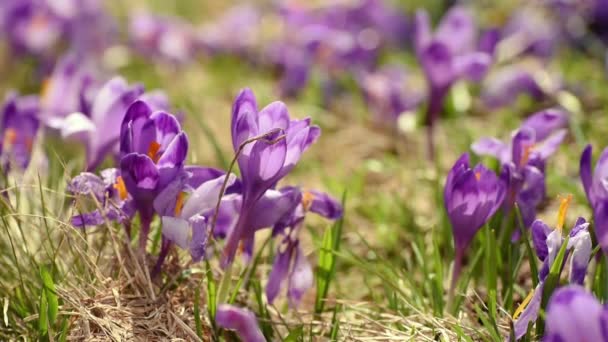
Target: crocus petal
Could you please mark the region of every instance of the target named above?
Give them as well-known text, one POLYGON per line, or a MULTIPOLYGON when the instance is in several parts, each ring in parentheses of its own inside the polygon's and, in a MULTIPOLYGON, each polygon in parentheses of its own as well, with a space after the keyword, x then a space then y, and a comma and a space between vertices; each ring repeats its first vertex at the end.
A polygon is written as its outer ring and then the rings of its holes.
POLYGON ((290 189, 287 191, 279 191, 270 189, 266 191, 262 197, 257 202, 252 211, 254 215, 250 220, 249 224, 251 228, 256 230, 259 229, 273 226, 283 217, 294 210, 296 206, 300 203, 302 197, 300 191, 296 189, 290 189))
POLYGON ((281 285, 287 277, 292 257, 292 248, 289 248, 288 241, 281 241, 282 245, 277 252, 274 259, 271 272, 269 276, 265 291, 269 303, 273 303, 274 299, 280 294, 281 285))
POLYGON ((544 261, 548 254, 547 237, 550 234, 551 230, 542 220, 536 220, 531 224, 531 229, 532 241, 537 255, 540 260, 544 261))
POLYGON ((532 298, 524 310, 515 322, 514 325, 514 334, 517 341, 526 334, 528 327, 529 323, 536 321, 540 309, 542 297, 543 289, 543 283, 540 283, 536 288, 532 298))
POLYGON ((151 115, 151 120, 153 120, 156 128, 156 141, 161 145, 160 152, 163 152, 169 145, 173 138, 181 132, 181 127, 177 119, 174 115, 161 111, 157 111, 151 115))
POLYGON ((420 9, 416 11, 415 18, 415 32, 414 39, 417 52, 418 51, 422 51, 430 42, 432 38, 431 28, 430 21, 428 14, 425 10, 420 9))
MULTIPOLYGON (((152 110, 145 101, 137 100, 130 105, 127 110, 121 125, 120 151, 124 154, 134 152, 137 144, 133 142, 133 132, 139 132, 148 120, 152 112, 152 110)), ((145 151, 138 151, 141 153, 145 153, 145 151)))
POLYGON ((225 329, 234 330, 244 342, 265 342, 266 340, 259 328, 255 315, 251 312, 249 310, 240 308, 226 304, 220 304, 217 309, 216 316, 216 323, 221 327, 225 329))
POLYGON ((335 220, 341 217, 343 213, 343 209, 341 204, 337 200, 325 193, 313 190, 309 192, 313 195, 313 199, 310 207, 310 211, 318 214, 328 219, 335 220))
POLYGON ((68 184, 67 189, 70 193, 81 195, 93 195, 99 200, 103 199, 105 190, 107 185, 104 182, 100 177, 92 173, 87 172, 83 172, 78 175, 71 180, 68 184))
POLYGON ((454 65, 453 67, 454 73, 472 81, 477 82, 481 81, 486 74, 492 62, 492 57, 488 54, 480 52, 475 52, 454 58, 454 65))
POLYGON ((120 162, 121 174, 128 192, 137 200, 153 200, 155 191, 159 180, 159 173, 155 164, 148 156, 135 153, 131 153, 123 157, 120 162))
POLYGON ((546 314, 545 324, 546 328, 545 333, 545 338, 552 340, 567 341, 606 341, 605 328, 602 327, 602 316, 605 314, 606 310, 593 295, 587 292, 583 287, 575 285, 571 285, 559 289, 554 293, 549 301, 546 314))
POLYGON ((428 78, 430 83, 430 86, 436 89, 441 90, 446 88, 454 82, 457 75, 454 70, 453 57, 448 47, 440 42, 433 41, 423 50, 419 58, 420 58, 424 71, 428 78))
POLYGON ((255 97, 250 88, 244 88, 237 96, 233 104, 231 126, 233 142, 233 147, 235 151, 237 150, 243 141, 250 137, 249 133, 246 127, 242 125, 238 125, 239 122, 247 122, 241 118, 257 113, 257 105, 255 97))
POLYGON ((474 41, 476 37, 476 29, 474 19, 468 11, 464 7, 458 6, 454 6, 445 14, 436 30, 435 38, 448 46, 452 54, 459 55, 465 52, 470 51, 474 48, 474 41))
POLYGON ((551 108, 539 112, 532 115, 522 123, 521 127, 527 127, 533 129, 535 132, 536 141, 542 141, 548 138, 552 134, 560 129, 567 128, 568 124, 568 116, 565 111, 558 109, 551 108))
POLYGON ((539 145, 538 144, 534 150, 540 157, 543 160, 547 159, 550 156, 555 153, 555 152, 559 147, 565 138, 567 134, 567 130, 563 129, 558 131, 551 135, 539 145))
MULTIPOLYGON (((274 183, 274 179, 282 169, 286 157, 287 149, 287 145, 285 139, 281 139, 280 141, 272 143, 262 140, 256 141, 252 149, 247 172, 247 178, 252 177, 251 179, 263 182, 267 182, 274 183)), ((244 174, 242 178, 246 178, 244 174)))
MULTIPOLYGON (((570 270, 570 283, 583 285, 592 250, 592 243, 590 235, 586 229, 587 228, 582 228, 583 230, 571 238, 568 243, 568 249, 572 248, 573 250, 571 257, 570 270)), ((586 223, 584 224, 587 226, 590 224, 586 223)))
POLYGON ((312 269, 306 257, 300 247, 298 245, 296 248, 295 258, 293 268, 289 276, 288 295, 291 307, 294 307, 298 305, 304 293, 312 287, 314 279, 312 269))
POLYGON ((68 115, 63 121, 61 125, 61 135, 63 139, 77 137, 75 138, 84 139, 84 135, 88 134, 95 131, 95 126, 93 122, 86 116, 83 113, 77 112, 68 115))
POLYGON ((472 151, 479 155, 487 155, 496 157, 498 160, 503 161, 505 153, 508 153, 509 146, 499 140, 495 138, 482 138, 477 141, 471 145, 472 151))
MULTIPOLYGON (((215 207, 219 198, 220 192, 226 176, 224 175, 206 182, 202 184, 196 189, 192 193, 184 205, 181 214, 182 218, 189 218, 202 213, 215 207)), ((236 180, 236 176, 233 174, 229 174, 227 182, 227 186, 230 186, 236 180)))
POLYGON ((276 101, 269 104, 260 111, 258 115, 258 130, 259 134, 264 134, 271 131, 275 129, 287 130, 290 124, 289 120, 289 116, 287 108, 284 103, 279 101, 276 101))
POLYGON ((184 170, 190 174, 187 184, 192 188, 196 188, 205 182, 215 179, 225 174, 225 172, 221 170, 215 168, 195 166, 191 165, 184 166, 184 170))
POLYGON ((189 247, 190 227, 188 221, 181 218, 167 216, 163 216, 161 220, 162 220, 162 233, 165 238, 173 242, 177 245, 183 249, 187 249, 189 247))
POLYGON ((181 132, 175 137, 161 156, 157 163, 160 178, 159 179, 159 183, 163 186, 168 183, 182 170, 188 151, 188 138, 185 132, 181 132))
POLYGON ((206 256, 206 249, 208 233, 207 230, 207 221, 204 216, 199 215, 195 215, 189 219, 192 231, 192 240, 189 247, 191 256, 194 262, 198 262, 199 261, 206 256))
POLYGON ((608 254, 608 200, 601 200, 595 204, 594 209, 594 218, 595 232, 596 238, 604 253, 608 254))
POLYGON ((580 163, 580 177, 588 200, 592 206, 595 201, 591 192, 593 179, 592 172, 592 145, 588 144, 585 148, 581 156, 580 163))

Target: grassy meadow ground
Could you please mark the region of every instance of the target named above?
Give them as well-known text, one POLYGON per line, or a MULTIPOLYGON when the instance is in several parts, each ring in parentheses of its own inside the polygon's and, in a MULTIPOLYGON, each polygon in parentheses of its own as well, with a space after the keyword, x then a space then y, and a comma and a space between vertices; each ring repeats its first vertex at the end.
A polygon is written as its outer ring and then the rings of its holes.
MULTIPOLYGON (((326 258, 335 258, 335 269, 327 278, 330 282, 323 311, 318 310, 318 279, 314 289, 308 292, 298 310, 290 310, 283 299, 268 306, 260 296, 272 263, 272 243, 259 254, 255 269, 241 267, 240 271, 247 280, 234 299, 254 310, 264 330, 273 330, 274 339, 287 341, 310 340, 387 340, 401 341, 502 340, 509 330, 509 318, 516 306, 512 303, 500 308, 494 322, 487 313, 483 261, 465 274, 472 280, 456 294, 461 307, 457 315, 448 313, 446 298, 453 251, 449 224, 443 208, 442 189, 447 171, 461 153, 468 151, 471 143, 482 136, 497 136, 505 140, 527 114, 557 104, 580 107, 573 121, 573 133, 548 165, 548 198, 539 216, 554 222, 559 193, 573 193, 575 200, 567 220, 590 215, 578 176, 578 159, 587 141, 602 149, 608 142, 607 83, 602 60, 578 51, 562 51, 550 67, 561 73, 572 93, 538 104, 525 97, 504 110, 489 112, 477 102, 475 86, 450 98, 467 97, 466 106, 452 106, 438 128, 437 165, 428 162, 425 152, 425 131, 422 126, 404 133, 375 126, 359 92, 352 87, 327 109, 320 107, 318 82, 314 82, 299 99, 285 99, 292 117, 310 116, 322 129, 321 139, 309 149, 295 170, 282 182, 322 190, 345 199, 345 213, 338 242, 326 249, 325 231, 337 232, 339 227, 310 216, 303 234, 304 248, 313 266, 326 258)), ((133 247, 125 243, 123 230, 115 224, 79 232, 67 223, 74 212, 73 198, 65 192, 67 180, 82 170, 84 160, 81 148, 48 135, 36 146, 34 160, 25 174, 9 177, 7 184, 16 184, 2 191, 11 199, 0 198, 0 340, 34 339, 44 335, 51 340, 212 340, 214 327, 207 314, 211 289, 219 287, 220 269, 215 261, 192 264, 186 252, 174 250, 166 264, 162 279, 151 280, 147 269, 154 260, 138 260, 133 247)), ((190 137, 191 163, 226 168, 233 156, 230 137, 230 112, 234 96, 243 86, 252 88, 262 106, 276 99, 276 79, 270 71, 234 58, 203 58, 183 67, 157 65, 133 56, 117 70, 131 81, 143 82, 147 89, 164 88, 176 109, 186 114, 184 128, 190 137)), ((0 90, 40 91, 33 77, 32 60, 10 60, 7 54, 0 54, 0 90)), ((154 10, 183 14, 193 21, 203 20, 222 10, 187 0, 171 6, 157 1, 150 4, 154 10)), ((528 269, 521 267, 513 289, 513 303, 519 303, 532 287, 528 269)), ((412 56, 389 56, 415 67, 412 56)), ((120 17, 126 9, 116 1, 110 3, 120 17)), ((475 248, 471 248, 466 265, 474 264, 475 248)), ((155 221, 153 231, 158 240, 160 225, 155 221)))

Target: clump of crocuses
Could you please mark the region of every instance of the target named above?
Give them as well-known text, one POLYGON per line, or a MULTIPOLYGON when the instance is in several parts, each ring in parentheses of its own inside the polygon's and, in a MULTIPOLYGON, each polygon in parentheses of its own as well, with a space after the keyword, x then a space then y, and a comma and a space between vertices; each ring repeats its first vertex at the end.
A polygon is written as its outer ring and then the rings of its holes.
POLYGON ((495 173, 480 163, 471 169, 469 162, 469 155, 464 153, 456 162, 448 174, 444 190, 444 203, 452 228, 455 251, 455 257, 450 294, 452 293, 460 273, 464 255, 475 235, 479 230, 496 212, 502 204, 506 193, 506 187, 503 181, 499 179, 495 173))

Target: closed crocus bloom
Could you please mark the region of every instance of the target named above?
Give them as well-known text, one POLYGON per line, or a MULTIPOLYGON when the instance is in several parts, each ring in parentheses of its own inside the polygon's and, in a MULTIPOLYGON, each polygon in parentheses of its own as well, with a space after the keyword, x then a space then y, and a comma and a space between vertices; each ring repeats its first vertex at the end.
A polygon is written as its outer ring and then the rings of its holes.
MULTIPOLYGON (((536 220, 531 227, 533 244, 538 258, 542 261, 543 265, 539 273, 539 282, 537 286, 522 303, 515 312, 513 316, 516 320, 514 326, 514 334, 517 339, 525 336, 529 323, 537 320, 541 304, 544 282, 565 240, 563 228, 568 207, 573 196, 569 195, 561 199, 557 220, 557 224, 554 230, 540 220, 536 220)), ((574 226, 568 234, 569 238, 566 248, 567 252, 560 270, 568 263, 569 283, 583 285, 592 250, 592 241, 588 230, 589 224, 584 218, 579 217, 574 226)))
POLYGON ((248 89, 244 89, 237 97, 233 106, 231 127, 234 151, 240 152, 238 156, 238 162, 242 178, 242 203, 238 222, 229 235, 223 253, 223 264, 227 265, 233 261, 239 243, 243 241, 247 245, 252 245, 255 231, 249 228, 249 223, 259 214, 252 210, 262 195, 293 169, 299 160, 303 152, 318 138, 320 131, 318 127, 310 124, 310 119, 296 120, 291 120, 286 107, 282 102, 273 102, 258 112, 254 94, 248 89))
POLYGON ((590 293, 581 286, 577 285, 570 285, 558 289, 551 297, 548 304, 545 322, 545 334, 542 341, 547 342, 568 342, 591 341, 604 342, 608 341, 608 309, 603 305, 590 293))
POLYGON ((287 282, 287 294, 290 304, 293 308, 298 305, 303 295, 313 284, 313 270, 299 242, 299 233, 303 226, 306 213, 311 212, 332 220, 338 220, 342 215, 343 209, 339 202, 327 194, 317 191, 302 191, 297 188, 287 187, 279 190, 284 193, 297 191, 299 201, 295 203, 287 213, 273 228, 273 235, 279 236, 279 245, 266 288, 266 296, 271 304, 278 295, 283 283, 287 282))
POLYGON ((430 19, 424 10, 420 10, 416 13, 415 42, 416 54, 426 76, 428 85, 428 101, 426 117, 426 123, 429 128, 429 153, 432 160, 434 151, 432 134, 435 122, 443 108, 443 102, 450 88, 457 80, 465 78, 474 81, 480 81, 484 76, 492 61, 492 55, 486 51, 478 50, 476 45, 477 33, 473 18, 464 7, 455 6, 448 11, 439 24, 435 33, 431 31, 430 19))
POLYGON ((37 134, 39 125, 39 102, 37 96, 20 96, 15 93, 11 93, 7 97, 1 111, 1 122, 0 131, 1 135, 0 148, 0 162, 5 173, 8 172, 11 166, 15 166, 19 169, 24 170, 29 164, 35 138, 37 134))
POLYGON ((142 221, 142 232, 140 240, 140 248, 145 249, 150 222, 155 212, 153 205, 155 198, 173 182, 182 183, 182 179, 186 178, 184 167, 188 149, 188 139, 186 133, 182 131, 178 121, 173 115, 162 111, 153 112, 151 108, 143 101, 136 101, 128 108, 120 129, 120 148, 121 154, 120 169, 126 188, 133 199, 142 221))
POLYGON ((580 162, 580 177, 588 200, 593 210, 595 222, 595 234, 598 242, 605 254, 608 253, 608 184, 604 181, 608 176, 608 148, 604 149, 601 154, 593 172, 592 169, 592 146, 588 145, 583 151, 580 162))
POLYGON ((234 330, 243 342, 265 342, 266 340, 259 327, 255 315, 249 310, 226 304, 222 304, 218 306, 215 319, 219 327, 230 330, 234 330))
POLYGON ((456 162, 448 174, 444 190, 444 202, 447 213, 452 226, 455 248, 455 258, 452 288, 455 284, 459 275, 463 257, 466 250, 477 232, 496 212, 503 202, 506 192, 505 185, 495 174, 480 163, 472 169, 469 165, 469 156, 465 152, 456 162))

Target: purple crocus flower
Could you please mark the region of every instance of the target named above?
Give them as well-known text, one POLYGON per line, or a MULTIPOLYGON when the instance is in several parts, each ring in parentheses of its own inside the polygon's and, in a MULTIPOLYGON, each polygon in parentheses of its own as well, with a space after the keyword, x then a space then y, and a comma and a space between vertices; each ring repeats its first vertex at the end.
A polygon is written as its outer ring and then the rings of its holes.
POLYGON ((558 22, 546 11, 548 9, 532 5, 523 7, 512 14, 502 31, 502 39, 498 47, 501 60, 509 59, 522 55, 530 55, 545 59, 551 57, 563 33, 558 22))
POLYGON ((503 202, 506 191, 505 184, 495 174, 480 163, 472 169, 469 165, 469 156, 466 152, 456 162, 448 174, 444 190, 444 204, 452 227, 455 249, 455 257, 451 288, 450 293, 454 288, 461 269, 463 257, 475 234, 496 212, 503 202))
POLYGON ((603 150, 593 172, 592 171, 592 146, 588 145, 583 151, 580 162, 580 177, 588 200, 590 205, 593 210, 595 222, 595 233, 598 243, 601 247, 604 253, 608 253, 608 185, 605 180, 608 176, 608 148, 603 150))
MULTIPOLYGON (((523 222, 526 228, 530 226, 536 217, 536 208, 546 196, 544 171, 547 158, 555 152, 565 138, 568 131, 562 128, 568 124, 568 119, 566 113, 560 110, 550 109, 535 114, 528 118, 513 134, 511 142, 507 144, 495 138, 483 138, 474 143, 471 148, 477 155, 488 155, 496 157, 502 165, 503 170, 501 177, 508 186, 507 196, 504 205, 505 211, 510 211, 516 202, 521 210, 523 222)), ((520 236, 517 230, 514 234, 514 239, 520 236)))
POLYGON ((232 305, 222 304, 218 306, 215 318, 217 325, 225 329, 234 330, 243 342, 265 342, 266 340, 259 327, 255 316, 252 312, 246 309, 236 307, 232 305))
POLYGON ((138 12, 133 15, 130 20, 129 34, 133 46, 143 55, 147 57, 157 57, 164 60, 175 63, 185 63, 192 60, 199 47, 194 29, 190 24, 181 21, 177 18, 159 16, 144 12, 138 12))
MULTIPOLYGON (((516 320, 514 326, 514 334, 517 340, 524 336, 530 322, 536 321, 541 303, 544 282, 564 242, 562 228, 564 224, 566 212, 571 199, 571 195, 562 199, 559 210, 557 227, 553 230, 540 220, 536 220, 532 225, 532 239, 537 256, 543 263, 539 276, 539 284, 522 303, 513 315, 516 320)), ((565 266, 570 257, 569 276, 569 283, 583 285, 592 250, 592 242, 588 229, 589 225, 584 218, 579 217, 569 234, 566 256, 561 267, 565 266)))
POLYGON ((608 341, 608 308, 600 303, 595 297, 581 286, 577 285, 570 285, 558 289, 551 297, 548 304, 545 322, 545 334, 542 341, 547 342, 560 342, 593 341, 604 342, 608 341))
POLYGON ((249 223, 261 214, 253 210, 257 202, 267 190, 275 186, 278 181, 291 171, 299 160, 302 154, 320 136, 320 129, 316 126, 310 124, 310 119, 296 120, 291 120, 286 107, 282 102, 274 102, 259 111, 253 92, 247 88, 239 93, 233 105, 231 126, 233 146, 238 155, 238 162, 242 180, 242 203, 238 222, 229 235, 223 253, 223 265, 233 262, 239 243, 245 243, 245 250, 252 250, 254 232, 251 228, 249 223), (258 138, 253 143, 249 140, 258 138))
POLYGON ((301 192, 298 188, 287 187, 280 190, 282 192, 291 192, 296 191, 301 200, 273 227, 273 235, 279 236, 280 242, 266 288, 266 296, 271 304, 279 293, 282 285, 287 279, 287 293, 290 305, 294 307, 298 305, 303 295, 313 284, 313 271, 299 243, 299 233, 303 226, 306 213, 310 211, 332 220, 336 220, 342 216, 343 210, 340 203, 325 193, 314 191, 301 192))
POLYGON ((39 101, 37 96, 20 96, 15 93, 9 93, 1 110, 1 122, 0 131, 2 138, 0 142, 0 165, 6 174, 13 165, 22 170, 26 169, 29 164, 34 142, 38 131, 39 123, 39 101))
MULTIPOLYGON (((182 131, 178 120, 171 114, 161 111, 155 111, 143 101, 139 100, 132 103, 124 116, 120 130, 120 151, 122 156, 120 162, 121 174, 128 192, 133 198, 135 207, 141 218, 140 249, 145 250, 151 221, 155 213, 154 206, 154 201, 161 192, 175 182, 180 184, 186 176, 184 165, 188 149, 188 139, 186 133, 182 131)), ((176 196, 176 201, 180 200, 176 196)))
POLYGON ((423 99, 423 94, 422 89, 416 88, 404 69, 394 66, 389 66, 382 68, 376 72, 364 73, 359 78, 359 82, 364 94, 367 103, 374 115, 377 122, 393 126, 401 115, 416 109, 423 99))
POLYGON ((81 228, 98 226, 110 221, 122 221, 127 229, 127 234, 130 234, 129 220, 133 217, 135 209, 133 203, 133 199, 128 192, 118 169, 112 168, 100 172, 101 177, 89 172, 84 172, 73 178, 68 185, 67 190, 75 195, 84 196, 91 196, 95 199, 98 209, 85 213, 79 213, 71 218, 71 224, 76 227, 81 228))
POLYGON ((452 85, 458 80, 463 78, 479 82, 484 76, 492 61, 492 54, 485 50, 488 44, 484 42, 484 49, 476 48, 476 30, 473 17, 464 7, 454 6, 445 15, 434 34, 431 31, 430 20, 426 11, 420 10, 416 13, 415 44, 417 57, 423 68, 428 84, 428 101, 426 117, 426 123, 428 127, 429 157, 434 158, 433 128, 443 108, 443 102, 452 85))

